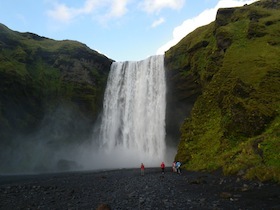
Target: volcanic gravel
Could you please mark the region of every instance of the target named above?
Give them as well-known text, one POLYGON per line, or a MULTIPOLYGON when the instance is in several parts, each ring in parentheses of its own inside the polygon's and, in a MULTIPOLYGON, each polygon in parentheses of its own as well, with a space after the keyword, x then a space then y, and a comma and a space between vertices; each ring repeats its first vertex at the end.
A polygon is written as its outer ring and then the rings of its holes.
POLYGON ((250 209, 257 210, 280 209, 280 185, 275 183, 263 183, 255 181, 245 181, 237 176, 222 176, 220 172, 208 173, 184 171, 180 175, 171 171, 171 168, 166 168, 165 174, 162 174, 160 168, 146 168, 144 177, 140 175, 140 168, 138 169, 126 169, 95 171, 73 172, 48 174, 28 175, 20 175, 0 176, 0 209, 8 210, 19 209, 91 209, 95 210, 101 204, 105 204, 109 205, 111 209, 117 209, 121 210, 130 209, 172 209, 174 210, 197 209, 201 210, 206 209, 237 209, 235 210, 250 209))

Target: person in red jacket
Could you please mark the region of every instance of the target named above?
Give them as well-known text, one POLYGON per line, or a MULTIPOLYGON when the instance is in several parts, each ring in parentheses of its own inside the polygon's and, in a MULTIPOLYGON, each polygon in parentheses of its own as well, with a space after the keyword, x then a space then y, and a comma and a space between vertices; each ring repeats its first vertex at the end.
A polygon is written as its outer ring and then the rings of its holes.
POLYGON ((163 174, 165 173, 165 165, 163 161, 161 164, 162 175, 163 174))
POLYGON ((140 167, 141 171, 141 176, 144 176, 144 170, 145 168, 143 163, 142 162, 140 167))

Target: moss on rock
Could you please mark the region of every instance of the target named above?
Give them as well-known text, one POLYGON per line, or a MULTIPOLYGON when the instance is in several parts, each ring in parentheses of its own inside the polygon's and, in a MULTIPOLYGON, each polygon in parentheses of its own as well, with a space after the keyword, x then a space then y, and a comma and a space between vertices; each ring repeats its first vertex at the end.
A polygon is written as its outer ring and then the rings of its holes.
POLYGON ((190 84, 180 81, 178 86, 200 84, 196 88, 197 97, 190 112, 181 126, 181 135, 176 158, 184 163, 185 168, 191 170, 214 170, 222 168, 225 174, 236 174, 244 170, 244 178, 252 179, 280 181, 279 168, 279 156, 280 152, 279 141, 279 128, 275 125, 279 125, 280 91, 280 62, 279 58, 280 54, 279 37, 280 20, 279 1, 262 0, 252 4, 237 8, 220 9, 217 15, 216 21, 208 25, 197 29, 183 39, 175 46, 166 52, 167 71, 190 77, 197 79, 190 84), (208 45, 197 44, 204 42, 208 45), (204 46, 196 47, 191 50, 193 46, 204 46))

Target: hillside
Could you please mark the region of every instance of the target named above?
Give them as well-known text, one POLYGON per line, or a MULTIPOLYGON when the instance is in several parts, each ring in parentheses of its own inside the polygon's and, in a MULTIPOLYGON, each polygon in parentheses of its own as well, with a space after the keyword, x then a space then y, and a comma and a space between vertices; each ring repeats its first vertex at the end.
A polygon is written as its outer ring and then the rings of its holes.
POLYGON ((222 168, 224 174, 239 174, 248 179, 271 180, 280 182, 280 71, 280 1, 262 0, 253 4, 235 8, 219 9, 216 20, 207 26, 200 27, 180 41, 177 45, 166 52, 165 59, 168 74, 172 75, 171 83, 175 96, 173 100, 182 102, 196 98, 193 107, 181 127, 181 134, 176 159, 181 160, 185 168, 191 170, 205 170, 210 171, 222 168))
MULTIPOLYGON (((30 33, 20 33, 9 29, 0 23, 0 126, 0 147, 1 169, 8 167, 14 167, 9 162, 9 157, 16 157, 11 148, 23 149, 29 144, 35 144, 35 141, 56 147, 63 146, 63 141, 72 142, 78 144, 91 136, 93 123, 97 118, 102 107, 103 95, 112 60, 90 49, 84 44, 74 41, 67 40, 57 41, 43 37, 30 33)), ((18 154, 19 162, 18 168, 20 171, 21 160, 28 161, 27 155, 23 151, 24 157, 18 154)))

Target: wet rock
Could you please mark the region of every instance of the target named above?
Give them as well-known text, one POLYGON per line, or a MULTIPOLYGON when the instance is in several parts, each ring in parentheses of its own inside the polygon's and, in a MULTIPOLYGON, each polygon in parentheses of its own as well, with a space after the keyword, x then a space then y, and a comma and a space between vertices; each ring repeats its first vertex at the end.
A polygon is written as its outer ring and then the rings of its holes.
POLYGON ((221 198, 228 199, 232 197, 232 194, 228 192, 222 192, 220 195, 221 198))
POLYGON ((241 189, 241 191, 243 191, 244 192, 249 190, 249 186, 246 184, 245 183, 241 189))

